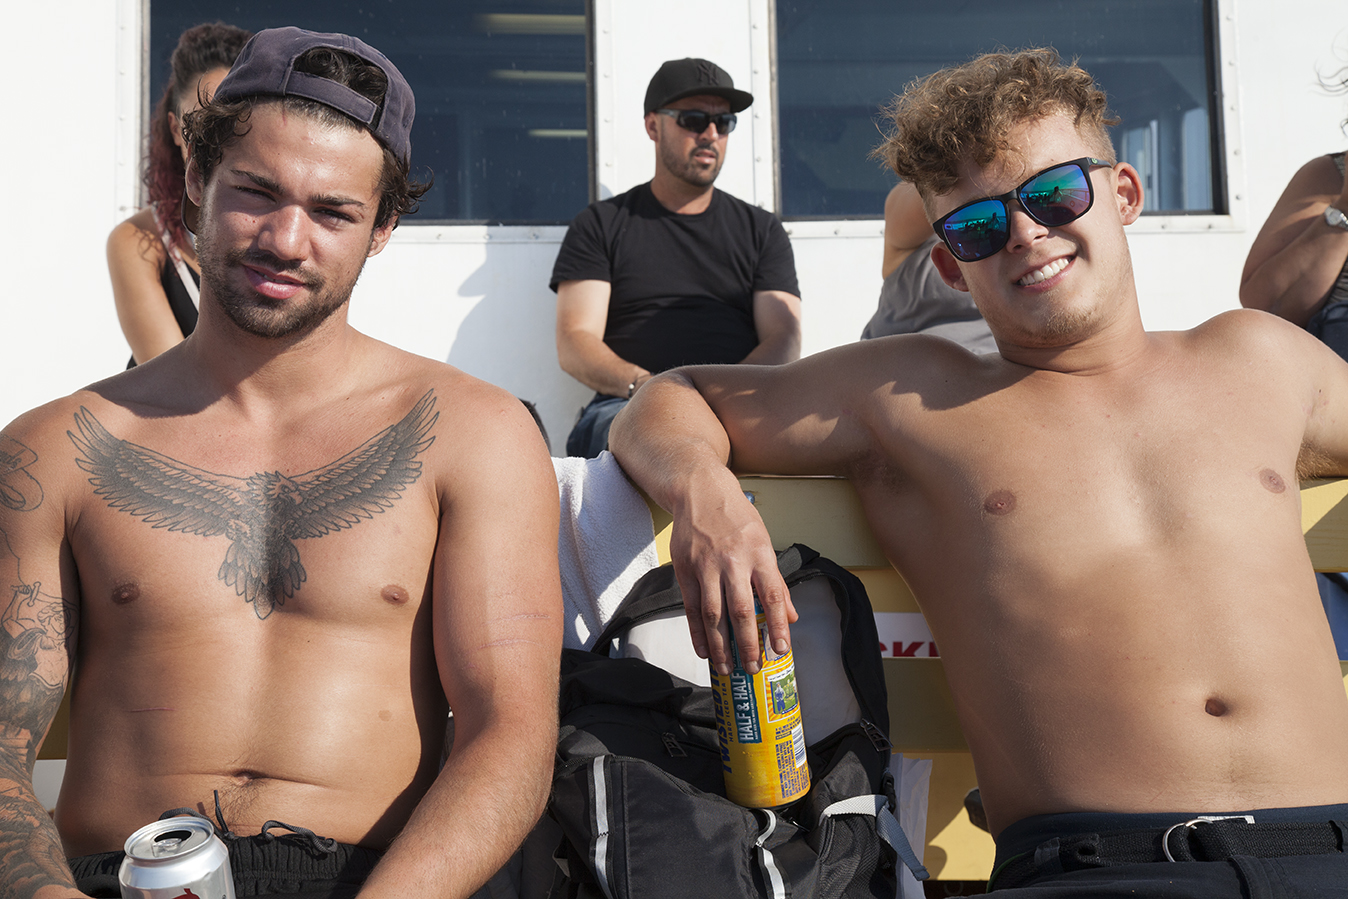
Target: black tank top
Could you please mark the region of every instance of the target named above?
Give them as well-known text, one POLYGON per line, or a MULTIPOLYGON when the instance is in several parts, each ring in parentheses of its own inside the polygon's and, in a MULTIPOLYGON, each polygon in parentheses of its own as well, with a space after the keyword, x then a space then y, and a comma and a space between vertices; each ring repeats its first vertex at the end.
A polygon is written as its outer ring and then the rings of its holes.
MULTIPOLYGON (((167 297, 170 308, 182 333, 186 337, 194 330, 198 317, 198 310, 181 279, 171 258, 166 258, 161 271, 161 284, 167 297)), ((188 266, 188 271, 199 287, 200 276, 188 266)), ((135 367, 134 355, 127 364, 128 369, 135 367)))

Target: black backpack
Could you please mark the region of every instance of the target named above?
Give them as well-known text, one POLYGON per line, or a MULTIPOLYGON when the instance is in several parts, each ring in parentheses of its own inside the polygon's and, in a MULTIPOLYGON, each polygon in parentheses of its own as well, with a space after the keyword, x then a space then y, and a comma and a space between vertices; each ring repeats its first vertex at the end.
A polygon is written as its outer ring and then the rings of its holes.
MULTIPOLYGON (((779 567, 790 588, 819 576, 826 578, 841 617, 838 638, 842 667, 861 716, 807 747, 813 785, 805 797, 782 810, 747 809, 726 800, 711 689, 690 683, 638 658, 610 658, 611 645, 639 623, 683 607, 671 566, 651 570, 636 583, 590 651, 564 650, 561 664, 560 727, 553 792, 545 819, 529 840, 554 839, 559 825, 563 837, 552 855, 557 864, 549 899, 682 899, 693 894, 721 897, 871 897, 893 899, 897 892, 897 861, 902 858, 920 880, 926 877, 897 822, 893 779, 889 772, 888 707, 877 632, 868 596, 857 577, 801 544, 778 553, 779 567)), ((797 682, 811 678, 797 655, 797 682)))

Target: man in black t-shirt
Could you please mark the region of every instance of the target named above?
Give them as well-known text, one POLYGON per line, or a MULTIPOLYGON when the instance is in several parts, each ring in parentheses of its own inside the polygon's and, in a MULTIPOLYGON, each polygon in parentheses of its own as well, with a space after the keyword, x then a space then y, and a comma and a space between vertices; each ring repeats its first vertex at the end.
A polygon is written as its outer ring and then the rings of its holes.
POLYGON ((665 62, 650 82, 645 99, 645 129, 657 148, 654 179, 615 197, 589 205, 572 221, 555 264, 550 285, 558 294, 557 343, 561 368, 596 391, 567 440, 567 455, 593 457, 606 448, 609 424, 628 399, 654 374, 684 364, 729 363, 782 364, 800 355, 800 300, 791 247, 780 221, 772 214, 713 188, 737 114, 753 102, 750 93, 735 89, 730 75, 710 61, 690 58, 665 62))

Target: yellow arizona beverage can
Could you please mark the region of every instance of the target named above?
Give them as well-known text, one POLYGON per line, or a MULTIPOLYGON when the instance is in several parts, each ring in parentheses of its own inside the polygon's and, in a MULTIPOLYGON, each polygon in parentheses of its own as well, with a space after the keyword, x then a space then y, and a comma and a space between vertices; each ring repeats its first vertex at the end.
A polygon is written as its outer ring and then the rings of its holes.
POLYGON ((760 672, 751 676, 744 669, 731 633, 732 671, 726 677, 710 671, 727 798, 744 807, 776 808, 797 800, 810 790, 810 778, 792 653, 777 655, 769 645, 763 612, 758 614, 760 672))

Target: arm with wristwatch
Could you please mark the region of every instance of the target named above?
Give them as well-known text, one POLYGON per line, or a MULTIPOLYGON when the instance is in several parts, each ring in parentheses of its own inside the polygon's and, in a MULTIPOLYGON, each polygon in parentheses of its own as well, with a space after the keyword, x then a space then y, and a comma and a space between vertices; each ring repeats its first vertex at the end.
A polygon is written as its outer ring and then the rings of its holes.
POLYGON ((1251 247, 1241 278, 1240 299, 1242 306, 1269 311, 1302 326, 1328 302, 1348 299, 1348 208, 1348 182, 1343 175, 1343 154, 1314 157, 1293 176, 1251 247))

